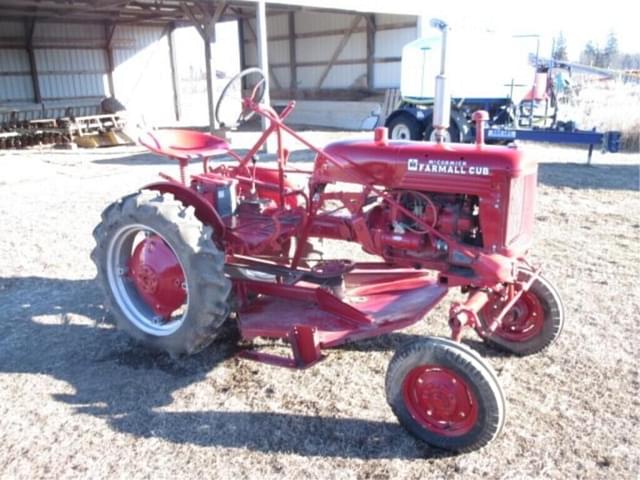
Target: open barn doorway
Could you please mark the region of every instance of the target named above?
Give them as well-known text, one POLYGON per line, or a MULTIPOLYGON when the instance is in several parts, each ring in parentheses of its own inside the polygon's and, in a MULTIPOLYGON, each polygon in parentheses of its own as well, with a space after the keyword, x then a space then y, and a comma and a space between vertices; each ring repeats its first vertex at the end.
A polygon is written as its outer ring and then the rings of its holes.
MULTIPOLYGON (((204 44, 202 39, 195 27, 180 27, 175 32, 176 65, 181 116, 180 121, 181 125, 196 126, 208 126, 208 120, 206 74, 204 44)), ((239 72, 241 67, 238 22, 234 20, 217 23, 215 27, 216 37, 212 53, 215 76, 214 101, 216 101, 228 80, 234 75, 239 72)))

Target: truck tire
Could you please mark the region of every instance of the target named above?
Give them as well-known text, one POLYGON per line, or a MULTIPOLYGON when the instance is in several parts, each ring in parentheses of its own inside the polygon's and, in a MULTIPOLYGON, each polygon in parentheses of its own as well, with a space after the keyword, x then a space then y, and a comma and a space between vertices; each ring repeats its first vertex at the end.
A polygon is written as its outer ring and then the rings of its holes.
MULTIPOLYGON (((551 282, 540 275, 507 314, 501 325, 492 333, 484 337, 484 341, 493 348, 520 356, 532 355, 545 349, 556 341, 563 329, 565 315, 562 301, 558 292, 551 282)), ((478 314, 480 322, 486 326, 495 312, 500 310, 500 304, 496 302, 489 302, 478 314)), ((519 274, 519 281, 525 281, 531 277, 532 273, 529 269, 522 269, 519 274)))
POLYGON ((97 267, 97 279, 105 293, 107 310, 115 317, 116 325, 147 346, 167 352, 174 358, 195 353, 206 347, 214 338, 228 315, 231 283, 224 275, 224 256, 212 241, 212 229, 196 219, 193 207, 186 207, 172 195, 144 190, 125 197, 106 208, 102 214, 102 221, 93 232, 96 244, 91 256, 97 267))
POLYGON ((424 129, 421 123, 411 115, 405 113, 395 116, 387 125, 389 133, 389 138, 395 140, 424 140, 424 129))
MULTIPOLYGON (((450 124, 445 134, 445 143, 461 143, 462 141, 460 130, 452 118, 450 124)), ((435 141, 435 131, 431 122, 427 127, 425 133, 425 137, 430 141, 435 141)))
POLYGON ((495 372, 477 353, 462 344, 436 337, 427 337, 400 347, 389 364, 386 377, 386 390, 387 400, 398 420, 414 437, 428 444, 439 448, 463 452, 479 449, 494 439, 501 432, 505 417, 505 400, 495 372))

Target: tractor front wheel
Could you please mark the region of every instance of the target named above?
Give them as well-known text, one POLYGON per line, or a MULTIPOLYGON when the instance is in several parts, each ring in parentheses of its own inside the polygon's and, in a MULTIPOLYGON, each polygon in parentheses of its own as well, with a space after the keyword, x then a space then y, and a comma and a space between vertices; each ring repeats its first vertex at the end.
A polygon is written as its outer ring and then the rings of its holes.
MULTIPOLYGON (((529 288, 505 315, 500 324, 493 332, 484 334, 484 339, 487 344, 497 349, 521 356, 531 355, 539 352, 546 348, 556 341, 562 331, 564 323, 564 311, 562 302, 559 294, 551 282, 542 276, 538 276, 529 288)), ((486 327, 502 309, 504 304, 497 296, 494 300, 489 302, 478 314, 480 322, 486 327)), ((530 279, 533 274, 530 270, 524 269, 520 271, 518 281, 525 282, 530 279)))
POLYGON ((224 256, 212 242, 212 229, 196 219, 193 208, 185 206, 171 195, 144 190, 136 194, 130 195, 107 207, 102 215, 102 221, 94 231, 96 246, 92 254, 98 273, 98 280, 106 293, 106 306, 115 318, 118 326, 148 346, 165 351, 174 357, 192 354, 207 346, 213 339, 228 315, 229 309, 228 300, 231 287, 230 281, 224 276, 224 256))
POLYGON ((386 377, 386 393, 388 402, 401 424, 416 438, 438 448, 457 451, 471 451, 482 447, 495 438, 503 427, 505 415, 505 403, 503 394, 494 371, 476 352, 461 344, 441 338, 428 337, 403 346, 396 352, 389 365, 386 377))

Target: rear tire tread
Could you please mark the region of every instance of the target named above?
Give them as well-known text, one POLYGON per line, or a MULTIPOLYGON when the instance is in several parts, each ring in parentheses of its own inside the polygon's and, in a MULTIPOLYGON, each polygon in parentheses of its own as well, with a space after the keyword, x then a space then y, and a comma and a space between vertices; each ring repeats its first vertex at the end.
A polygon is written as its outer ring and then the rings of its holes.
POLYGON ((93 231, 96 244, 91 256, 97 268, 97 277, 105 294, 107 310, 112 313, 118 326, 149 346, 166 351, 175 358, 196 353, 209 345, 228 316, 231 283, 224 275, 224 254, 215 247, 212 238, 212 229, 196 219, 193 207, 186 207, 171 194, 144 190, 127 196, 110 205, 102 212, 102 221, 93 231), (110 236, 127 223, 140 223, 144 225, 160 225, 180 260, 188 283, 189 293, 189 307, 183 324, 175 333, 163 337, 150 335, 140 330, 128 320, 113 298, 106 273, 106 252, 110 236))

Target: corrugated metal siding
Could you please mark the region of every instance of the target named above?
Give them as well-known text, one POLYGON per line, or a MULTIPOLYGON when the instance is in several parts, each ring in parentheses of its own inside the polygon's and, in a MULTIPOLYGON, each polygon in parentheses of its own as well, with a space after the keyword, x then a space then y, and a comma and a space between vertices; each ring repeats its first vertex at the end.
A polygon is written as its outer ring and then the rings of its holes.
MULTIPOLYGON (((290 69, 289 67, 279 67, 277 68, 273 68, 271 73, 276 76, 282 88, 288 88, 291 80, 290 69)), ((273 89, 273 84, 272 87, 273 89)))
MULTIPOLYGON (((328 62, 343 38, 343 34, 322 35, 323 32, 347 31, 356 15, 346 14, 300 11, 294 14, 296 34, 312 34, 312 36, 296 39, 296 62, 328 62)), ((388 62, 390 58, 399 58, 404 45, 416 38, 417 30, 415 26, 405 26, 416 24, 416 17, 408 15, 390 15, 378 14, 374 17, 379 27, 391 27, 395 25, 406 25, 401 28, 377 30, 375 37, 375 58, 387 60, 374 64, 374 88, 394 88, 399 86, 400 78, 400 62, 388 62)), ((362 60, 361 64, 333 65, 321 88, 340 88, 361 87, 365 85, 364 79, 366 75, 366 32, 357 32, 352 35, 337 60, 362 60)), ((275 15, 267 17, 269 42, 268 40, 269 61, 271 65, 279 65, 275 70, 275 74, 283 87, 288 87, 289 69, 283 66, 289 63, 289 40, 272 38, 288 35, 288 15, 275 15)), ((325 70, 325 66, 299 66, 297 70, 298 88, 315 88, 320 77, 325 70)), ((250 29, 246 27, 244 31, 245 42, 244 47, 245 60, 247 67, 257 65, 256 43, 250 29)), ((361 30, 367 25, 363 18, 357 26, 361 30)), ((255 20, 247 20, 255 30, 255 20)))
MULTIPOLYGON (((297 62, 318 61, 329 61, 342 40, 343 36, 323 36, 320 43, 318 37, 308 38, 301 38, 296 41, 296 50, 297 62)), ((352 35, 337 59, 344 60, 364 60, 366 57, 366 36, 363 32, 352 35)))
POLYGON ((30 70, 28 56, 26 50, 18 48, 2 48, 2 45, 9 45, 14 46, 24 44, 24 24, 21 22, 9 21, 0 21, 0 102, 28 102, 33 100, 33 89, 30 76, 30 70))
POLYGON ((152 123, 167 123, 174 121, 173 96, 168 43, 167 36, 162 36, 164 31, 163 27, 131 26, 118 26, 114 34, 114 85, 116 97, 123 103, 132 114, 143 117, 145 121, 152 123))
POLYGON ((398 88, 400 84, 400 62, 391 62, 387 63, 378 63, 374 65, 374 83, 375 88, 398 88))
POLYGON ((0 20, 0 39, 5 39, 24 40, 25 35, 24 26, 23 22, 10 21, 4 20, 0 20))
POLYGON ((105 31, 104 26, 93 24, 75 24, 53 23, 37 23, 35 28, 33 42, 35 47, 74 47, 79 45, 86 47, 104 48, 105 42, 105 31))
POLYGON ((382 30, 376 32, 375 41, 375 58, 400 56, 404 45, 416 39, 417 32, 416 28, 402 28, 404 29, 382 30))
MULTIPOLYGON (((295 13, 295 21, 296 33, 300 33, 321 32, 329 30, 343 30, 348 28, 353 20, 354 15, 348 14, 343 14, 316 12, 311 12, 304 11, 295 13)), ((317 46, 321 48, 322 44, 317 46)))
POLYGON ((0 76, 0 102, 27 102, 33 100, 33 87, 31 81, 30 76, 26 75, 11 75, 9 76, 0 76))
MULTIPOLYGON (((288 26, 288 14, 284 14, 276 15, 270 15, 267 19, 267 29, 270 36, 275 36, 288 35, 289 31, 288 26)), ((255 23, 251 25, 255 27, 255 23)))
POLYGON ((376 14, 375 17, 376 25, 380 26, 387 25, 392 25, 404 23, 411 23, 416 24, 417 20, 416 16, 408 15, 402 15, 380 14, 376 14))
POLYGON ((0 73, 17 73, 28 74, 30 70, 28 56, 26 50, 16 49, 0 49, 0 73))
MULTIPOLYGON (((323 88, 346 88, 358 86, 362 86, 363 81, 366 76, 366 64, 354 64, 352 65, 335 65, 330 71, 323 83, 323 88)), ((317 82, 325 68, 323 65, 316 67, 299 67, 297 76, 298 78, 298 86, 301 88, 312 88, 316 87, 317 82)))
POLYGON ((289 44, 288 40, 283 40, 279 41, 272 41, 268 42, 268 54, 270 64, 285 63, 289 63, 289 44))
MULTIPOLYGON (((98 24, 43 23, 37 23, 34 33, 34 51, 43 101, 49 103, 59 100, 68 105, 82 98, 91 99, 97 104, 101 98, 109 94, 107 72, 107 56, 105 48, 105 26, 98 24)), ((163 27, 149 27, 117 26, 113 38, 114 60, 114 82, 117 96, 133 114, 139 114, 152 123, 164 123, 174 120, 173 99, 167 37, 162 37, 163 27)), ((0 78, 0 102, 34 102, 34 97, 27 50, 2 48, 2 45, 23 45, 25 41, 23 23, 2 21, 0 25, 0 72, 5 72, 0 78)))

